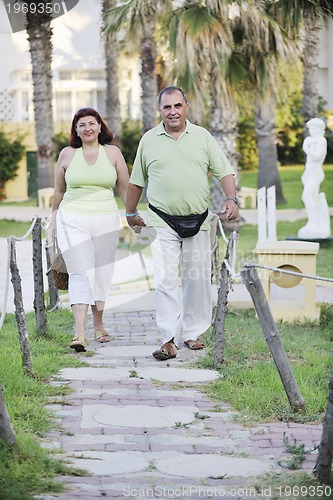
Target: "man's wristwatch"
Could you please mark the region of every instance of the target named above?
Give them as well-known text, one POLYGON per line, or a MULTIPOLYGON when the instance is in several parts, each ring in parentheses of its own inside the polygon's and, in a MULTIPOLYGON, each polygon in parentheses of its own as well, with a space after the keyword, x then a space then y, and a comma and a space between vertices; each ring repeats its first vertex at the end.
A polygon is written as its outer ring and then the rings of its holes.
POLYGON ((237 206, 239 205, 239 201, 237 197, 227 197, 226 200, 230 200, 234 202, 237 206))

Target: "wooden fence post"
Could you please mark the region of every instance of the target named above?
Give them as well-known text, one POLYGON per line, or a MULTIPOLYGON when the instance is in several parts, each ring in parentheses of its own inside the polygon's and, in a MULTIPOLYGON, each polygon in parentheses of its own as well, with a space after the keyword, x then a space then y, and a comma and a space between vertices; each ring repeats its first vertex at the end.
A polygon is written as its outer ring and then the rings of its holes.
POLYGON ((10 253, 10 261, 11 279, 14 291, 14 297, 15 313, 19 336, 20 345, 22 356, 23 367, 26 374, 34 378, 34 374, 32 368, 30 345, 26 325, 22 294, 21 279, 17 265, 16 256, 15 241, 13 237, 9 237, 10 253))
POLYGON ((225 323, 226 315, 228 311, 228 301, 229 285, 228 287, 229 274, 228 270, 224 261, 223 261, 221 265, 220 278, 220 284, 218 292, 218 296, 216 308, 216 312, 214 324, 215 333, 214 352, 214 367, 220 367, 224 360, 223 354, 224 344, 224 339, 225 323))
POLYGON ((215 335, 214 350, 214 362, 213 360, 214 367, 218 368, 223 363, 224 359, 223 355, 224 343, 225 322, 228 309, 228 304, 229 282, 230 275, 225 261, 228 261, 230 256, 230 246, 232 252, 237 238, 237 233, 233 232, 228 242, 224 258, 221 265, 220 272, 220 283, 219 287, 214 324, 215 335))
POLYGON ((243 267, 241 273, 244 283, 251 296, 253 302, 262 328, 265 339, 269 347, 283 384, 291 406, 294 411, 305 411, 305 403, 300 393, 293 373, 289 361, 282 344, 279 332, 274 322, 272 314, 261 283, 256 270, 251 267, 243 267))
POLYGON ((52 228, 50 224, 46 230, 46 238, 45 247, 47 267, 47 271, 46 273, 48 281, 49 295, 50 304, 48 309, 53 310, 57 308, 60 302, 59 290, 55 286, 55 284, 51 267, 50 249, 52 245, 52 228))
POLYGON ((3 390, 0 384, 0 442, 2 441, 8 445, 12 447, 16 442, 16 438, 11 422, 5 403, 3 396, 3 390))
POLYGON ((47 320, 44 296, 43 270, 42 255, 42 247, 41 224, 41 218, 37 217, 35 224, 32 231, 33 251, 33 266, 34 288, 34 305, 36 325, 36 332, 40 335, 45 335, 47 330, 47 320))
POLYGON ((319 447, 319 451, 314 470, 314 473, 317 477, 319 481, 325 484, 330 484, 330 477, 333 458, 333 371, 329 383, 328 401, 323 422, 323 428, 321 440, 319 447))

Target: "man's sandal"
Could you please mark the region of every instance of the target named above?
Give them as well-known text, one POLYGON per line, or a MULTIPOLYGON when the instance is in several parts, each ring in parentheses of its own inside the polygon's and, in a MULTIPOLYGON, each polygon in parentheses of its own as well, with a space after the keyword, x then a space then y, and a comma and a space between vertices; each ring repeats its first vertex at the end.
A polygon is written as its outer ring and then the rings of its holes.
POLYGON ((70 344, 70 348, 73 348, 75 351, 80 352, 85 352, 86 350, 86 341, 85 337, 81 336, 78 336, 73 338, 70 344))
POLYGON ((176 357, 177 353, 177 348, 172 339, 172 340, 162 345, 162 347, 152 353, 155 359, 163 361, 166 360, 171 359, 176 357))
POLYGON ((184 343, 189 349, 194 350, 199 350, 204 348, 205 346, 199 338, 195 340, 190 340, 190 339, 184 342, 184 343))
POLYGON ((96 330, 94 336, 95 340, 101 343, 104 343, 112 341, 110 336, 106 331, 102 329, 103 330, 96 330))

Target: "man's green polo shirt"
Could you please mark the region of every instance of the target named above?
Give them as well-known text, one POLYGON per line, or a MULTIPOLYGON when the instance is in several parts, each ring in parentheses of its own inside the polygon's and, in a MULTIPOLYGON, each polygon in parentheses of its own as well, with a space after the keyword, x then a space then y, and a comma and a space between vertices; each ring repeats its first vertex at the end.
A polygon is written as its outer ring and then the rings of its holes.
MULTIPOLYGON (((209 170, 219 180, 225 176, 234 172, 229 162, 218 143, 208 131, 202 127, 193 124, 187 120, 186 128, 177 140, 166 133, 162 122, 156 127, 148 131, 141 139, 133 166, 130 182, 143 188, 148 178, 147 197, 150 203, 161 210, 172 215, 185 215, 202 213, 209 207, 210 193, 208 178, 209 170)), ((167 227, 169 226, 157 215, 148 208, 148 226, 167 227)), ((209 217, 200 228, 204 230, 209 229, 209 217)))

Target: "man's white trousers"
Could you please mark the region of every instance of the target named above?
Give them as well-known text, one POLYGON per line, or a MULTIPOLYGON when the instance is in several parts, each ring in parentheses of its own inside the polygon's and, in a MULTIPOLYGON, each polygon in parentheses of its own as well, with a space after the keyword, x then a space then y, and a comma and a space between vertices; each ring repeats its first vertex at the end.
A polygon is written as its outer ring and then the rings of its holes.
POLYGON ((153 227, 148 230, 154 264, 154 272, 156 303, 156 319, 157 325, 163 336, 163 343, 168 342, 173 338, 177 346, 181 337, 183 341, 194 340, 201 334, 207 330, 211 324, 212 314, 210 232, 201 230, 197 235, 187 238, 181 238, 173 229, 153 227))

